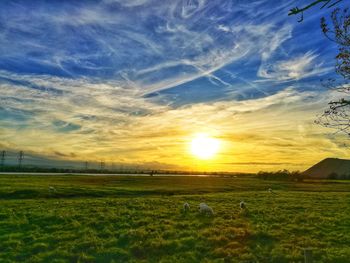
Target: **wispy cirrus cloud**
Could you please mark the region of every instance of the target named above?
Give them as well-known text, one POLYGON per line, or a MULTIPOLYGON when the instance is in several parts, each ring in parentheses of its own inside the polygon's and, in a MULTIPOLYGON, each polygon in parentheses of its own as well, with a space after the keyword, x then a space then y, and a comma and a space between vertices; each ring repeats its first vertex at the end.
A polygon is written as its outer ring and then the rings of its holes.
POLYGON ((9 64, 19 70, 29 72, 34 69, 41 73, 46 73, 72 77, 85 75, 110 79, 127 78, 145 93, 155 92, 184 84, 201 77, 206 77, 225 66, 240 61, 250 55, 263 52, 264 56, 280 45, 290 31, 290 25, 284 25, 280 30, 273 20, 262 23, 253 20, 254 16, 250 9, 259 9, 265 5, 259 2, 252 2, 249 9, 242 3, 200 1, 177 1, 159 4, 152 1, 139 1, 124 3, 117 1, 106 1, 98 5, 82 4, 72 5, 66 2, 59 6, 55 1, 51 5, 39 4, 35 12, 30 11, 26 4, 10 5, 1 13, 4 19, 3 48, 6 48, 3 67, 9 70, 9 64), (234 14, 242 12, 246 17, 242 18, 235 18, 234 14), (230 32, 222 32, 221 27, 230 27, 230 32), (245 26, 240 25, 242 19, 247 21, 245 26), (11 16, 11 11, 16 12, 17 16, 11 16), (137 19, 133 16, 136 11, 137 19))
MULTIPOLYGON (((321 76, 329 72, 334 68, 330 67, 324 67, 322 62, 317 62, 317 59, 319 56, 310 51, 302 55, 294 55, 290 58, 283 60, 278 60, 270 61, 269 63, 265 62, 261 65, 258 72, 258 76, 267 80, 281 82, 287 81, 298 80, 309 77, 314 76, 321 76)), ((263 81, 262 79, 257 81, 263 81)))
MULTIPOLYGON (((213 163, 208 169, 228 169, 227 165, 222 165, 222 161, 235 162, 254 160, 258 163, 266 163, 271 159, 285 160, 279 165, 271 165, 271 167, 281 167, 283 163, 290 162, 292 168, 298 167, 298 159, 313 160, 312 151, 326 154, 332 153, 345 154, 331 139, 323 138, 318 128, 312 125, 314 109, 319 109, 325 104, 325 99, 315 92, 299 92, 291 86, 273 95, 258 99, 238 101, 221 101, 210 103, 200 103, 174 108, 141 97, 137 100, 134 93, 112 84, 92 83, 83 79, 75 80, 53 77, 8 74, 1 72, 9 78, 29 82, 41 89, 34 89, 18 84, 1 84, 0 101, 5 101, 1 108, 1 115, 5 109, 9 118, 2 119, 0 133, 7 149, 24 149, 29 152, 60 159, 81 160, 88 157, 89 161, 102 159, 108 162, 143 164, 153 162, 181 165, 185 168, 191 166, 192 158, 188 150, 188 145, 192 135, 197 132, 206 132, 221 139, 225 146, 218 157, 221 161, 217 164, 213 163), (62 92, 54 92, 50 89, 42 89, 53 86, 62 92), (261 156, 261 151, 270 153, 261 156), (23 128, 13 124, 22 124, 23 128), (302 151, 306 146, 309 151, 302 151)), ((266 164, 253 166, 252 170, 266 168, 266 164)), ((236 168, 240 170, 242 166, 237 164, 229 169, 236 168)))
MULTIPOLYGON (((164 163, 189 167, 193 161, 188 153, 187 144, 194 132, 205 131, 223 139, 227 143, 218 163, 250 162, 261 163, 278 163, 266 159, 280 159, 281 163, 296 163, 296 153, 306 147, 325 156, 330 153, 341 155, 346 153, 333 138, 323 138, 321 131, 310 123, 325 102, 323 90, 315 91, 315 78, 329 73, 331 50, 320 52, 322 40, 317 34, 318 22, 310 20, 296 29, 310 32, 311 44, 298 45, 303 34, 295 34, 296 21, 280 15, 288 12, 292 1, 271 5, 264 1, 207 1, 105 0, 84 2, 65 1, 0 3, 0 137, 5 148, 22 149, 33 153, 69 159, 100 158, 128 163, 164 163), (260 152, 270 152, 262 157, 260 152)), ((314 160, 315 156, 306 152, 297 156, 306 160, 314 160)), ((212 169, 232 169, 213 165, 212 169)))

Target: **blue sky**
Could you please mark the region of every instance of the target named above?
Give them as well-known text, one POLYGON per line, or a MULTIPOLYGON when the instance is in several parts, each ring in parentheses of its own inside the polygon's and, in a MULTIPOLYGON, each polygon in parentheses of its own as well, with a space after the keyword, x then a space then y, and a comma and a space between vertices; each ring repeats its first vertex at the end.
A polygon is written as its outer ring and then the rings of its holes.
MULTIPOLYGON (((159 162, 177 166, 187 156, 183 150, 192 133, 203 130, 228 142, 227 150, 220 159, 237 163, 259 161, 268 164, 271 159, 291 162, 299 168, 306 166, 319 158, 331 155, 344 156, 348 154, 335 137, 312 125, 314 117, 319 114, 333 95, 320 85, 320 79, 334 75, 336 47, 323 36, 319 26, 319 18, 328 10, 307 12, 302 23, 297 23, 298 17, 287 17, 288 10, 297 5, 301 6, 310 1, 207 1, 203 0, 167 1, 137 0, 124 1, 106 0, 102 1, 0 1, 0 137, 3 148, 14 150, 23 149, 31 153, 60 158, 54 152, 74 153, 77 159, 84 159, 86 155, 118 162, 159 162), (308 161, 299 167, 294 152, 317 141, 323 142, 312 147, 319 155, 297 156, 308 161), (262 159, 261 152, 269 147, 279 154, 262 159), (295 141, 295 135, 302 132, 304 140, 295 141), (243 136, 247 145, 237 145, 243 142, 236 137, 243 136), (255 139, 261 135, 260 129, 266 134, 266 138, 255 139), (293 145, 287 149, 281 145, 287 142, 293 145), (249 154, 254 149, 255 154, 249 154)), ((220 166, 217 159, 213 167, 225 170, 247 168, 220 166)), ((258 167, 270 169, 275 167, 258 167)))

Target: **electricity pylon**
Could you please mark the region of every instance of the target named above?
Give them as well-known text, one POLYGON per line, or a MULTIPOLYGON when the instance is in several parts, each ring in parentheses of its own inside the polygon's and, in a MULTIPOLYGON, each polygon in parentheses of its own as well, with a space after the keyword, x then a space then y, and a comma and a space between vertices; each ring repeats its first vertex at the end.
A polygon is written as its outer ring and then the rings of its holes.
POLYGON ((3 150, 0 155, 1 167, 3 168, 4 167, 6 155, 6 151, 4 150, 3 150))
POLYGON ((18 155, 18 164, 19 168, 21 168, 24 157, 24 152, 22 151, 20 151, 18 155))

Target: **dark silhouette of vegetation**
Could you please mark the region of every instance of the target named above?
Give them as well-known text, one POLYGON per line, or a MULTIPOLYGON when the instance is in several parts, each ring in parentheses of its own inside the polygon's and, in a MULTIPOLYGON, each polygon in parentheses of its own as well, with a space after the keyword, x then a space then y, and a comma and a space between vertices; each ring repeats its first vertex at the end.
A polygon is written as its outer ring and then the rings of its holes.
MULTIPOLYGON (((8 172, 11 173, 15 172, 32 173, 71 173, 104 174, 141 174, 153 176, 154 175, 200 175, 223 176, 233 176, 242 175, 243 173, 216 171, 218 172, 198 171, 170 170, 160 169, 155 169, 151 167, 144 167, 137 165, 134 166, 130 165, 126 166, 122 165, 116 169, 114 163, 113 163, 107 167, 106 162, 102 161, 95 163, 89 163, 88 161, 84 161, 80 167, 73 164, 70 166, 58 167, 53 164, 45 163, 45 160, 36 161, 31 163, 32 158, 29 157, 23 165, 24 153, 22 150, 14 154, 3 150, 0 153, 0 172, 4 173, 8 172), (5 158, 11 160, 5 163, 5 158)), ((244 173, 244 175, 253 175, 248 173, 244 173)))
POLYGON ((328 179, 346 180, 350 180, 350 174, 338 174, 334 172, 328 175, 328 179))
POLYGON ((338 176, 337 173, 333 172, 328 175, 328 179, 337 179, 338 176))
POLYGON ((17 165, 6 165, 0 168, 0 172, 4 173, 8 172, 9 173, 17 172, 26 173, 70 173, 93 174, 137 174, 153 176, 156 175, 197 175, 220 176, 226 176, 233 177, 242 175, 247 176, 254 174, 248 173, 224 172, 193 171, 173 170, 165 170, 143 169, 135 169, 131 168, 127 169, 106 169, 102 170, 98 168, 85 169, 85 167, 81 169, 75 168, 65 168, 51 167, 47 167, 28 165, 24 165, 20 167, 17 165))
MULTIPOLYGON (((331 13, 329 20, 322 16, 320 23, 322 31, 326 37, 326 38, 335 43, 338 47, 339 52, 335 58, 336 60, 335 71, 341 79, 335 79, 333 78, 323 81, 323 85, 329 89, 337 91, 346 95, 349 95, 350 91, 350 13, 348 8, 341 9, 336 7, 331 13)), ((328 103, 328 107, 317 119, 315 123, 325 127, 334 129, 338 132, 342 132, 350 136, 350 98, 346 97, 339 98, 341 99, 331 101, 328 103)), ((299 22, 303 21, 303 12, 319 4, 322 4, 321 8, 331 8, 343 1, 341 0, 317 0, 302 8, 296 7, 291 9, 288 15, 293 15, 302 14, 299 22)))
POLYGON ((287 170, 279 170, 281 171, 273 172, 268 172, 262 171, 258 172, 258 178, 265 180, 279 180, 298 181, 302 181, 307 178, 306 176, 302 174, 298 171, 293 171, 291 172, 287 170))
POLYGON ((325 8, 331 8, 338 4, 339 3, 343 1, 341 0, 316 0, 305 6, 300 8, 299 7, 291 8, 288 14, 289 16, 293 15, 297 15, 300 14, 301 16, 298 22, 302 22, 304 18, 303 14, 305 13, 303 12, 319 4, 322 4, 321 9, 325 8))
MULTIPOLYGON (((331 25, 330 27, 325 18, 321 18, 321 27, 324 34, 328 39, 337 44, 339 52, 336 58, 335 72, 340 76, 340 81, 333 79, 328 79, 324 85, 328 88, 337 91, 346 95, 349 95, 350 91, 350 13, 348 8, 342 9, 336 8, 331 15, 331 25)), ((316 119, 316 123, 326 127, 336 129, 337 131, 345 133, 350 136, 350 100, 348 97, 344 97, 337 100, 329 102, 329 108, 325 110, 323 114, 316 119)))

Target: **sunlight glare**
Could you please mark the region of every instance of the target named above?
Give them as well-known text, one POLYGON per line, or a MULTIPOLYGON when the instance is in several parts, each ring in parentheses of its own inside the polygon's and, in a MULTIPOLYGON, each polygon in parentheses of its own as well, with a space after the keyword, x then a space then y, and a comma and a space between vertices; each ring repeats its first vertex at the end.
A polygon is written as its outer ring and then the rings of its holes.
POLYGON ((191 153, 195 156, 200 159, 209 159, 213 158, 216 153, 218 152, 220 144, 220 141, 217 139, 209 136, 209 135, 201 133, 202 134, 198 134, 192 139, 191 144, 191 153))

